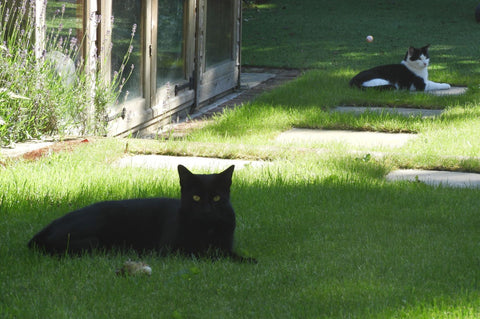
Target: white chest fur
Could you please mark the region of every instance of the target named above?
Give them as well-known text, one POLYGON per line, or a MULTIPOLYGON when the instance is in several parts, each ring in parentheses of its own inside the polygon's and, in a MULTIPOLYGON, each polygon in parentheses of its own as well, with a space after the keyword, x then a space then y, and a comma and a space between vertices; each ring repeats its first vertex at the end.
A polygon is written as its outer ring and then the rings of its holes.
MULTIPOLYGON (((423 79, 425 83, 425 91, 438 90, 445 90, 450 89, 450 85, 446 83, 438 83, 428 80, 428 71, 429 59, 422 55, 420 59, 413 61, 408 60, 400 62, 404 65, 412 72, 423 79)), ((416 89, 412 86, 411 91, 416 89)))

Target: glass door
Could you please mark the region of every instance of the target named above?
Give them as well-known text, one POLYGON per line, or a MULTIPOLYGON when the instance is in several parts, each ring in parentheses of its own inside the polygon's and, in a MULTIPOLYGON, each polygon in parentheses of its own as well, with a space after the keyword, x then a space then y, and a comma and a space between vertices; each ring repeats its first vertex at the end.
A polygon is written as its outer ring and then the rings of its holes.
POLYGON ((121 87, 120 102, 124 102, 133 100, 144 97, 143 87, 143 83, 141 71, 143 67, 144 58, 142 56, 142 34, 144 31, 141 23, 142 13, 142 0, 112 0, 112 30, 111 71, 110 69, 112 81, 118 81, 121 87), (128 61, 125 61, 125 57, 130 54, 128 61), (127 78, 131 71, 130 77, 127 82, 127 78))
POLYGON ((145 20, 148 16, 148 7, 151 0, 103 0, 99 3, 101 20, 97 45, 101 54, 102 71, 107 82, 116 84, 121 90, 117 103, 108 109, 108 131, 113 135, 118 135, 139 126, 148 119, 149 95, 148 87, 145 82, 145 74, 149 68, 150 62, 146 53, 146 37, 150 34, 150 30, 146 26, 145 20))
POLYGON ((193 73, 194 67, 193 61, 195 20, 194 19, 194 12, 195 2, 192 0, 153 0, 152 17, 152 48, 151 52, 152 60, 152 67, 151 82, 153 95, 152 96, 152 109, 155 115, 163 114, 167 116, 175 112, 180 108, 191 105, 194 99, 194 77, 193 73))
POLYGON ((204 104, 211 99, 236 87, 239 79, 239 63, 241 0, 99 0, 101 4, 102 27, 100 45, 113 45, 110 57, 106 57, 106 67, 102 68, 111 81, 116 79, 122 84, 122 91, 117 109, 114 113, 109 130, 114 135, 120 135, 132 130, 153 129, 188 113, 195 108, 204 104), (133 66, 132 76, 123 85, 123 76, 119 75, 123 69, 123 75, 127 75, 133 66), (125 63, 124 57, 126 52, 131 52, 129 62, 125 63), (112 41, 104 41, 110 37, 112 41))
POLYGON ((238 82, 240 62, 239 54, 240 38, 239 26, 241 13, 241 2, 234 0, 204 0, 204 5, 199 8, 200 16, 204 18, 200 22, 199 28, 203 30, 204 38, 199 38, 200 44, 200 50, 205 52, 199 52, 199 60, 202 64, 199 67, 199 79, 197 97, 197 104, 204 102, 213 97, 223 93, 237 86, 238 82))

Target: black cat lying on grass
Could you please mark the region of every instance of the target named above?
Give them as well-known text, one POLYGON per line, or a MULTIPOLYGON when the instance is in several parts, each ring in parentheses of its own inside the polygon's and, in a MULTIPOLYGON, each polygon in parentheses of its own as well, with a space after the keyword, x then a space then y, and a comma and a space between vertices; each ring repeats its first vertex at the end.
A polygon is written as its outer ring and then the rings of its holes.
POLYGON ((228 257, 239 262, 256 262, 255 259, 240 256, 233 251, 233 244, 235 225, 235 214, 230 202, 230 189, 234 167, 233 165, 221 173, 208 175, 194 174, 180 164, 178 170, 181 188, 181 199, 162 198, 138 199, 100 202, 69 213, 55 220, 34 236, 27 245, 31 248, 36 247, 50 254, 79 254, 96 249, 132 249, 140 253, 147 251, 155 251, 163 255, 176 251, 189 255, 199 256, 228 257))

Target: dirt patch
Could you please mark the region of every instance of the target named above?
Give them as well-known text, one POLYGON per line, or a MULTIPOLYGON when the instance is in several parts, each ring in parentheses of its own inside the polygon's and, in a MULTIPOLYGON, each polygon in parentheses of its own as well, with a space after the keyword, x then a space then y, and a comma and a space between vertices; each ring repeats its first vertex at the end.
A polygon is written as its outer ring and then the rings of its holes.
MULTIPOLYGON (((6 158, 12 159, 21 158, 28 161, 34 161, 51 154, 60 152, 65 151, 73 151, 77 145, 90 142, 88 139, 70 139, 72 140, 67 140, 56 142, 47 146, 39 147, 34 143, 25 150, 25 152, 21 152, 21 154, 15 154, 7 155, 6 158), (30 148, 31 150, 27 149, 30 148)), ((3 162, 0 162, 0 165, 7 166, 7 161, 3 162)))
POLYGON ((79 144, 84 143, 88 143, 89 141, 87 138, 82 140, 73 140, 57 142, 52 145, 28 152, 22 155, 22 159, 33 161, 50 154, 65 151, 73 151, 75 147, 79 144))

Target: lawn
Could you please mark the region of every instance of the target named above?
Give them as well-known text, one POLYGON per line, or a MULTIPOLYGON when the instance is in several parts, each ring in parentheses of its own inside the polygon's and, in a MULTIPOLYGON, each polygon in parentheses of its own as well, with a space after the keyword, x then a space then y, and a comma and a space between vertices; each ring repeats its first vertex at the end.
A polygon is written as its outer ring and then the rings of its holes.
POLYGON ((174 170, 118 169, 110 164, 123 155, 125 142, 120 140, 94 140, 74 151, 51 156, 32 163, 17 163, 1 170, 0 181, 4 190, 1 208, 1 285, 2 295, 0 310, 4 317, 159 318, 167 317, 196 318, 246 318, 341 317, 381 318, 388 317, 475 317, 480 309, 478 287, 480 276, 478 269, 478 191, 429 187, 420 183, 388 183, 382 178, 387 169, 376 162, 350 157, 309 155, 294 161, 276 161, 263 168, 247 168, 234 173, 232 200, 238 216, 236 247, 238 251, 258 258, 259 265, 239 264, 224 260, 215 262, 178 257, 160 258, 150 255, 142 259, 154 269, 151 277, 117 277, 114 272, 126 259, 139 259, 132 254, 98 255, 81 258, 52 258, 27 250, 26 243, 33 234, 52 219, 74 208, 105 199, 160 196, 178 197, 178 179, 174 170))
POLYGON ((298 67, 307 70, 300 78, 260 97, 253 102, 215 117, 212 123, 181 140, 134 140, 91 138, 71 152, 54 153, 35 162, 6 160, 0 171, 0 317, 11 318, 478 318, 480 314, 480 215, 480 190, 428 186, 418 182, 389 183, 383 177, 396 167, 416 167, 471 171, 480 171, 478 49, 477 41, 480 30, 473 17, 476 1, 464 1, 451 5, 451 1, 363 1, 277 1, 273 0, 244 10, 243 63, 277 67, 298 67), (71 210, 100 200, 159 196, 179 197, 178 173, 172 169, 118 168, 111 164, 127 152, 212 156, 266 160, 267 165, 236 170, 233 177, 232 202, 237 214, 236 251, 259 259, 257 265, 221 261, 195 260, 174 255, 164 259, 150 254, 141 259, 152 267, 151 277, 117 277, 114 272, 126 260, 140 258, 133 254, 100 254, 79 258, 51 258, 27 249, 27 241, 47 223, 71 210), (421 93, 395 92, 362 92, 348 87, 349 77, 366 67, 399 61, 410 44, 419 45, 431 42, 431 79, 469 87, 467 95, 452 97, 436 97, 421 93), (277 134, 292 127, 327 128, 417 133, 417 139, 394 151, 382 148, 353 150, 342 144, 281 144, 275 141, 277 134), (330 111, 335 105, 377 105, 418 107, 445 109, 443 115, 437 118, 403 117, 397 115, 366 113, 358 117, 330 111), (364 41, 366 34, 374 34, 375 40, 370 45, 364 41))

